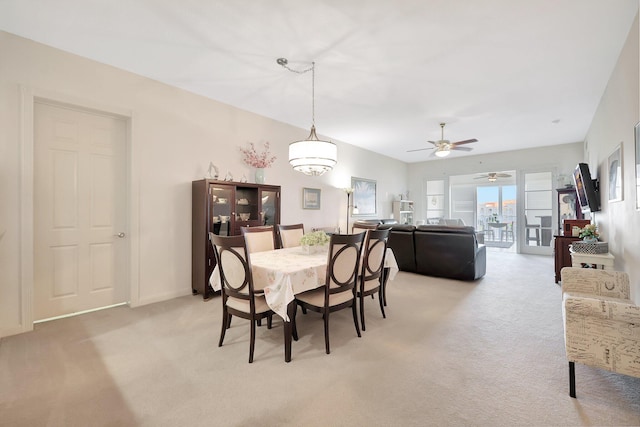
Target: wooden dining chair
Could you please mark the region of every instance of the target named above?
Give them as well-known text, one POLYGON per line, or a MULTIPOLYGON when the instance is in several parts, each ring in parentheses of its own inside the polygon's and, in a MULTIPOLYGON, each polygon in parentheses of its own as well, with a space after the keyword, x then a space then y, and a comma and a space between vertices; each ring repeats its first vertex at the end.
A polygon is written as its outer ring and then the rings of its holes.
POLYGON ((365 332, 364 300, 366 296, 378 294, 380 308, 383 318, 386 318, 384 307, 384 278, 384 265, 387 247, 388 243, 389 229, 381 230, 370 230, 367 234, 364 244, 358 288, 356 293, 359 300, 361 329, 365 332))
POLYGON ((355 222, 352 227, 352 231, 351 232, 352 234, 356 234, 364 232, 366 233, 367 230, 376 230, 378 226, 377 224, 363 223, 355 222))
POLYGON ((301 222, 300 224, 283 225, 279 224, 277 226, 277 233, 279 245, 280 248, 285 248, 301 246, 300 241, 304 234, 304 226, 301 222))
POLYGON ((245 239, 241 236, 220 236, 210 233, 210 239, 212 243, 220 277, 222 300, 222 327, 218 347, 222 346, 226 331, 230 326, 232 315, 250 320, 250 340, 249 363, 253 362, 256 328, 256 323, 264 318, 268 318, 268 328, 270 329, 273 312, 267 304, 263 291, 255 291, 254 286, 250 258, 245 239))
POLYGON ((252 253, 273 250, 276 248, 274 227, 271 225, 266 226, 241 227, 241 233, 244 237, 247 243, 248 252, 252 253))
POLYGON ((294 337, 297 336, 297 328, 295 319, 298 306, 323 314, 326 353, 330 355, 329 328, 330 313, 351 307, 352 311, 354 324, 358 337, 361 337, 358 321, 356 302, 356 291, 361 253, 364 233, 348 235, 333 234, 330 240, 325 283, 322 287, 296 295, 296 309, 292 320, 293 324, 294 337))

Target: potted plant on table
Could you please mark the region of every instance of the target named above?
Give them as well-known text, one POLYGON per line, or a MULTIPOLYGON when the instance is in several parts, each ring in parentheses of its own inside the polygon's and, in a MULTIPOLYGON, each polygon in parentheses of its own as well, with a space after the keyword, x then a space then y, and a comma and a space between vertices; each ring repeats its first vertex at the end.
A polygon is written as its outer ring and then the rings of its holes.
POLYGON ((588 224, 580 230, 579 237, 583 239, 583 241, 590 243, 594 243, 598 241, 599 234, 597 228, 596 224, 588 224))
POLYGON ((301 238, 300 243, 304 251, 309 254, 314 253, 327 251, 330 239, 326 232, 322 231, 314 231, 316 232, 307 233, 301 238))

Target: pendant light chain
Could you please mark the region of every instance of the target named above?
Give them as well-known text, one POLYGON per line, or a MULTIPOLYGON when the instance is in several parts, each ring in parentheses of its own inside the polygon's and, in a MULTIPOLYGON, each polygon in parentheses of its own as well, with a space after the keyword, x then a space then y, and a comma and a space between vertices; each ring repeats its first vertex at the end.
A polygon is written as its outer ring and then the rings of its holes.
POLYGON ((337 146, 333 142, 320 140, 317 136, 315 126, 315 62, 311 62, 311 67, 301 70, 296 70, 289 67, 287 58, 278 58, 277 63, 286 69, 297 74, 303 74, 312 71, 312 124, 309 136, 303 140, 293 142, 289 144, 289 162, 295 171, 301 172, 307 175, 316 176, 322 175, 326 172, 332 170, 337 162, 337 146))
POLYGON ((301 70, 297 70, 292 68, 288 66, 288 60, 285 58, 278 58, 277 63, 286 69, 292 72, 299 74, 304 74, 310 71, 312 72, 312 126, 316 127, 315 126, 315 62, 311 63, 311 67, 301 70))
POLYGON ((312 71, 312 126, 315 127, 315 62, 312 62, 311 73, 312 71))

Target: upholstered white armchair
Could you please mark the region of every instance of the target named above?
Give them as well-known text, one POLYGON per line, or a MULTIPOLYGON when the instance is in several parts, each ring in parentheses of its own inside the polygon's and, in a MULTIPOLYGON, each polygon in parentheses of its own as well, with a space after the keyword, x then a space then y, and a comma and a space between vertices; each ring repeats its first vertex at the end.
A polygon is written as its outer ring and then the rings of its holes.
POLYGON ((569 363, 570 396, 575 398, 575 362, 582 364, 636 377, 640 377, 640 306, 635 305, 630 299, 629 277, 625 272, 584 268, 564 267, 561 272, 563 300, 563 312, 566 352, 569 363))

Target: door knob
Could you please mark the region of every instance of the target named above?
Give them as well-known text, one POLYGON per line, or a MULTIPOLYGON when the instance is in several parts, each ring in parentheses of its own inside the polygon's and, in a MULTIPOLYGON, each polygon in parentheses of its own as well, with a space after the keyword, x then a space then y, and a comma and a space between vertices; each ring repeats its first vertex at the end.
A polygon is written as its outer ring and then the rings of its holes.
POLYGON ((123 232, 121 232, 115 235, 114 236, 119 238, 123 238, 125 237, 125 233, 123 232))

